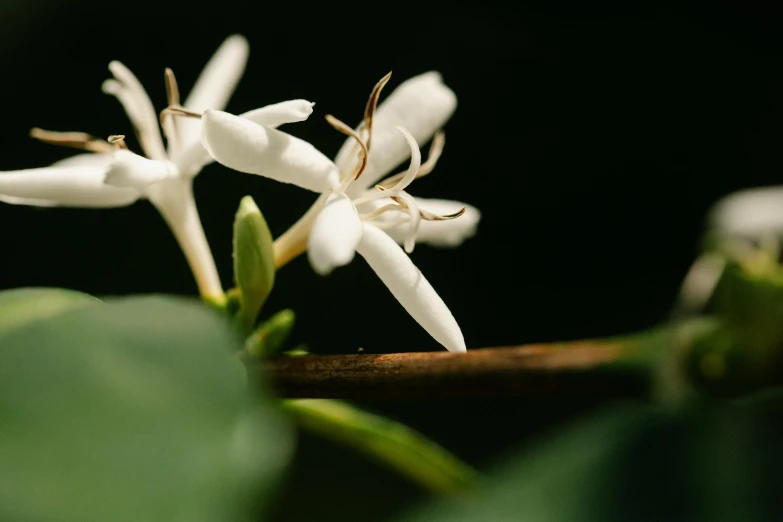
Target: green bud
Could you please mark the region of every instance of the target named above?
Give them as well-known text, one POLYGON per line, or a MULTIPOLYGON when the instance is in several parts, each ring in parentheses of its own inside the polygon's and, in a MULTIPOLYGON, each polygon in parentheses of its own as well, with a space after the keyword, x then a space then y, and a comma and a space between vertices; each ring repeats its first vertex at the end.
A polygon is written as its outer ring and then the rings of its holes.
POLYGON ((237 317, 242 324, 248 328, 252 327, 261 308, 273 288, 275 273, 272 236, 264 218, 251 196, 246 196, 241 201, 235 218, 233 247, 234 267, 234 278, 240 293, 240 306, 237 317))
POLYGON ((245 348, 250 355, 258 357, 270 357, 278 354, 282 348, 290 333, 294 325, 295 317, 293 310, 286 309, 277 313, 262 323, 246 341, 245 348))

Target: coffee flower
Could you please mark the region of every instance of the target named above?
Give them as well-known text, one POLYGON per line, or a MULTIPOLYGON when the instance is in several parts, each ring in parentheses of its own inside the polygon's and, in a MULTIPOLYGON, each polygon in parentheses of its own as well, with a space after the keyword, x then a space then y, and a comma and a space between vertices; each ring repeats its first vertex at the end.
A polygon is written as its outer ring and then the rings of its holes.
MULTIPOLYGON (((312 212, 312 229, 305 237, 310 263, 317 272, 326 274, 336 267, 349 263, 358 251, 412 317, 449 351, 465 352, 465 343, 460 329, 448 308, 411 260, 384 228, 405 230, 403 241, 408 252, 412 251, 421 221, 437 222, 455 220, 467 212, 464 207, 449 215, 439 215, 421 208, 418 201, 405 191, 412 181, 432 170, 439 156, 443 141, 442 135, 436 139, 427 163, 422 164, 418 145, 411 131, 401 125, 394 126, 393 131, 399 135, 407 149, 405 153, 395 149, 397 141, 382 133, 383 141, 374 139, 373 125, 378 97, 388 75, 374 89, 366 108, 364 121, 357 132, 329 115, 326 119, 340 131, 351 137, 356 161, 345 155, 343 162, 350 170, 343 170, 307 142, 285 133, 221 111, 209 110, 202 114, 202 141, 207 151, 216 161, 238 171, 260 175, 322 193, 312 212), (399 156, 412 158, 406 172, 390 177, 368 190, 366 181, 360 181, 366 173, 377 181, 379 174, 394 167, 399 156), (393 212, 402 216, 394 220, 378 219, 393 212), (372 152, 380 148, 374 164, 372 152)), ((436 79, 441 93, 439 112, 451 114, 456 102, 453 93, 440 83, 437 77, 429 75, 424 78, 430 88, 436 79)), ((444 119, 442 115, 429 121, 429 125, 444 119)), ((417 132, 427 134, 419 125, 417 132)))

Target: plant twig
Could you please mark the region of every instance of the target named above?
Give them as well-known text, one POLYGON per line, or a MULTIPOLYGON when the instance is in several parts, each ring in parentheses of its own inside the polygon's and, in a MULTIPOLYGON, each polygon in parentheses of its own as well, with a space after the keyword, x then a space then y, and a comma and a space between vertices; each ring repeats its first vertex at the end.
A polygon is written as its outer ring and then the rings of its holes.
POLYGON ((298 424, 308 430, 360 451, 372 458, 406 476, 428 489, 445 494, 458 494, 468 489, 478 477, 478 473, 446 450, 409 427, 389 419, 363 411, 345 402, 334 400, 314 400, 302 399, 281 401, 283 409, 294 417, 298 424))
POLYGON ((470 350, 464 354, 441 352, 342 355, 281 357, 260 361, 261 370, 267 373, 282 398, 402 398, 446 396, 469 396, 511 394, 546 395, 581 394, 604 396, 644 396, 649 389, 650 379, 649 367, 628 362, 638 356, 640 340, 648 340, 655 333, 645 333, 623 339, 601 340, 478 349, 470 350))

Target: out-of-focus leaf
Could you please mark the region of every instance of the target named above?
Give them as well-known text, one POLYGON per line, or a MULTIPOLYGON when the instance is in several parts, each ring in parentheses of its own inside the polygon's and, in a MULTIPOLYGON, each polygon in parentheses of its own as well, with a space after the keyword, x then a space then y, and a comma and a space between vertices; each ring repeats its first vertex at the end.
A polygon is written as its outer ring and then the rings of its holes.
POLYGON ((779 450, 783 432, 781 404, 761 401, 749 406, 666 411, 645 407, 614 409, 509 459, 493 478, 470 497, 426 507, 403 518, 403 522, 518 522, 601 522, 617 520, 640 522, 650 521, 685 522, 764 522, 783 519, 783 497, 779 494, 783 479, 783 453, 779 450))
POLYGON ((258 500, 266 497, 290 455, 289 431, 270 401, 247 388, 241 364, 232 353, 243 347, 229 320, 203 303, 163 297, 127 298, 75 310, 40 321, 32 322, 0 335, 0 520, 24 520, 70 522, 145 521, 233 522, 251 520, 258 500))
POLYGON ((57 315, 73 308, 99 303, 98 299, 90 295, 71 290, 55 288, 42 288, 32 287, 7 290, 0 292, 0 332, 23 324, 27 322, 57 315))

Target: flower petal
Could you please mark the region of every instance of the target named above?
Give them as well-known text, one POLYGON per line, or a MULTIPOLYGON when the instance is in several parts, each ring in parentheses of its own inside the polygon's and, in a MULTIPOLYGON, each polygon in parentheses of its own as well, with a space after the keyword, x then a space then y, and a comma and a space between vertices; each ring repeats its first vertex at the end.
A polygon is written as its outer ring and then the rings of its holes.
POLYGON ((108 66, 115 79, 105 81, 103 85, 103 91, 116 97, 123 106, 137 134, 140 143, 146 155, 152 159, 165 160, 167 157, 159 127, 157 114, 147 93, 135 75, 124 65, 118 61, 112 61, 108 66))
POLYGON ((210 59, 200 74, 184 104, 186 108, 198 112, 210 109, 222 110, 228 102, 244 72, 249 52, 249 46, 247 40, 241 35, 236 34, 229 37, 225 40, 210 59))
POLYGON ((783 186, 775 186, 743 190, 730 194, 716 203, 710 211, 709 220, 710 224, 717 232, 730 235, 737 235, 758 238, 770 234, 783 235, 783 186))
POLYGON ((260 175, 285 183, 291 183, 314 192, 327 192, 339 182, 339 172, 332 162, 309 143, 280 131, 259 125, 246 119, 220 111, 207 110, 202 117, 202 142, 209 155, 220 163, 230 168, 241 172, 260 175))
POLYGON ((134 202, 141 196, 137 190, 114 187, 104 184, 106 168, 100 167, 82 166, 84 167, 49 167, 0 173, 0 194, 6 203, 40 205, 41 200, 47 203, 43 206, 56 206, 102 208, 125 206, 134 202))
POLYGON ((74 167, 78 166, 99 167, 107 167, 115 159, 114 152, 104 153, 94 153, 90 152, 88 153, 78 154, 58 161, 50 165, 52 167, 74 167))
MULTIPOLYGON (((428 221, 423 219, 419 225, 417 237, 417 242, 424 243, 437 247, 456 247, 475 235, 481 216, 480 211, 474 206, 457 201, 425 198, 416 198, 421 210, 441 216, 451 215, 465 208, 465 212, 460 216, 453 219, 428 221)), ((399 241, 401 242, 404 237, 405 229, 402 228, 399 241)), ((388 231, 396 240, 395 231, 388 231)))
MULTIPOLYGON (((304 121, 312 114, 313 103, 305 100, 297 99, 270 105, 241 114, 239 117, 245 118, 258 124, 271 128, 275 128, 283 124, 304 121)), ((205 165, 210 164, 212 160, 199 140, 188 144, 186 148, 174 158, 182 173, 194 177, 205 165)), ((198 129, 201 133, 201 122, 192 119, 181 118, 199 125, 198 129)))
MULTIPOLYGON (((440 216, 446 216, 456 213, 465 207, 465 212, 457 218, 444 220, 423 220, 419 223, 416 238, 416 243, 422 243, 437 247, 451 248, 459 246, 466 240, 474 236, 481 217, 480 211, 474 206, 458 201, 415 197, 415 200, 421 210, 440 216)), ((373 220, 396 241, 402 245, 409 232, 410 218, 399 212, 386 212, 373 220)), ((390 199, 377 199, 362 204, 359 208, 360 213, 367 214, 390 203, 390 199)))
POLYGON ((117 150, 114 159, 108 167, 104 180, 106 184, 116 187, 134 188, 138 191, 142 191, 151 185, 178 175, 176 167, 170 162, 166 161, 150 160, 127 150, 117 150))
MULTIPOLYGON (((225 40, 207 63, 197 80, 184 103, 185 108, 199 113, 209 109, 223 110, 228 102, 244 72, 248 57, 249 49, 247 40, 241 35, 232 35, 225 40)), ((180 118, 177 125, 179 136, 180 150, 185 150, 190 148, 192 144, 199 141, 200 127, 198 120, 187 118, 180 118)), ((179 157, 173 157, 174 161, 181 165, 179 157)))
POLYGON ((381 230, 371 224, 363 223, 363 235, 357 249, 395 297, 415 320, 437 341, 451 352, 465 352, 466 348, 463 336, 455 319, 440 297, 397 243, 381 230))
MULTIPOLYGON (((443 127, 455 110, 457 102, 456 95, 444 84, 439 73, 432 71, 407 80, 400 85, 379 105, 373 120, 371 148, 366 169, 360 178, 349 187, 350 194, 354 195, 379 180, 411 156, 407 141, 394 129, 398 126, 406 128, 417 142, 423 145, 431 139, 436 131, 443 127)), ((354 151, 355 145, 353 139, 348 139, 337 154, 335 162, 345 172, 351 172, 357 161, 354 151)))
POLYGON ((345 194, 331 194, 315 220, 308 241, 308 258, 313 269, 320 275, 328 275, 334 268, 346 265, 351 262, 354 257, 357 246, 362 236, 362 223, 353 204, 345 194))
POLYGON ((288 123, 292 123, 305 121, 312 114, 314 103, 301 99, 295 99, 265 106, 242 114, 240 116, 261 125, 272 128, 276 128, 281 125, 288 123))

